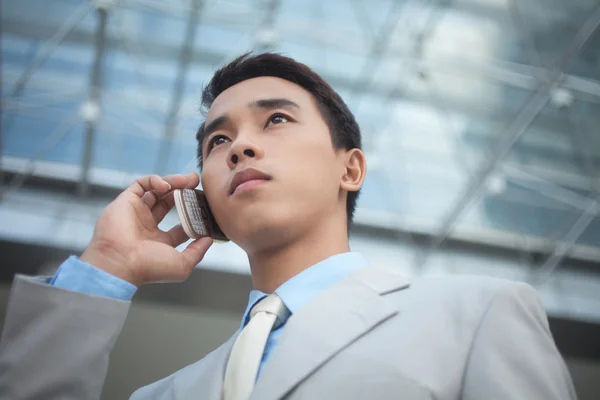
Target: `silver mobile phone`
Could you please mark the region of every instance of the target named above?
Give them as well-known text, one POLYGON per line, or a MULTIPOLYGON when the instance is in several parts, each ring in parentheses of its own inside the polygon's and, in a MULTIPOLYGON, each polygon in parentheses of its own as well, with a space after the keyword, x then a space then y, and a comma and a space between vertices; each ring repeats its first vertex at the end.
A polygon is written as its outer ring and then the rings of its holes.
POLYGON ((203 191, 196 189, 175 189, 174 193, 175 207, 185 233, 191 238, 195 239, 208 236, 217 241, 227 242, 229 240, 219 227, 211 211, 203 191))

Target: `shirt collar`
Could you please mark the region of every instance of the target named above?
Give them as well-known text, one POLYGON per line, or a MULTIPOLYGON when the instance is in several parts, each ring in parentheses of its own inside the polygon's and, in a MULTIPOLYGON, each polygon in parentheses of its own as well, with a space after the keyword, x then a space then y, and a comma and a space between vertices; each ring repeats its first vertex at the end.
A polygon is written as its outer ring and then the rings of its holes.
MULTIPOLYGON (((332 256, 318 263, 313 265, 285 282, 278 288, 275 291, 292 314, 296 313, 305 305, 313 299, 319 294, 348 276, 359 269, 368 266, 368 262, 360 253, 354 252, 347 252, 332 256)), ((249 297, 249 301, 242 319, 242 328, 247 324, 252 307, 269 294, 256 290, 251 290, 249 297)))

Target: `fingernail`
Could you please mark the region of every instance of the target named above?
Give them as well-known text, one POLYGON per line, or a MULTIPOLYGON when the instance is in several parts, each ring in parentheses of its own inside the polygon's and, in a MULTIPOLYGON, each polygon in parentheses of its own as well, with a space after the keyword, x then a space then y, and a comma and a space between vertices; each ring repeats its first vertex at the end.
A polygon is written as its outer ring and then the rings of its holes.
POLYGON ((168 182, 164 181, 168 186, 168 189, 171 190, 172 188, 172 187, 168 182))

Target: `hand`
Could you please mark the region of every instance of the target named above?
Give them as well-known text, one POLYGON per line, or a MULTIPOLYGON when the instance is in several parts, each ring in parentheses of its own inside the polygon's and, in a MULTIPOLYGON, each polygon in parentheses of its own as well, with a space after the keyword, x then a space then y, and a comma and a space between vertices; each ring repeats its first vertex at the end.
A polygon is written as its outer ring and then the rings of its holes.
POLYGON ((189 239, 180 224, 166 232, 159 229, 158 225, 174 206, 173 189, 194 188, 199 184, 199 177, 195 172, 187 175, 173 175, 162 178, 157 175, 146 176, 136 180, 110 204, 103 211, 96 224, 92 240, 80 259, 137 286, 147 283, 182 281, 186 279, 201 260, 213 242, 211 238, 201 238, 191 242, 182 253, 175 248, 189 239))

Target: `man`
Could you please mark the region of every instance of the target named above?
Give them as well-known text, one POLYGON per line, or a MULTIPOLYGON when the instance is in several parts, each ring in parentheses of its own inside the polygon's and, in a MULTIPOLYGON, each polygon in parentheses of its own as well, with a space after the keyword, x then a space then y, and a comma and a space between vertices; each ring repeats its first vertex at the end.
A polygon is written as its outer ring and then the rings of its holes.
MULTIPOLYGON (((202 184, 217 221, 226 235, 248 253, 254 289, 242 321, 242 329, 202 360, 135 392, 131 399, 396 399, 574 399, 575 395, 568 373, 551 337, 545 313, 533 289, 524 284, 489 278, 459 277, 410 281, 394 271, 371 266, 358 254, 349 252, 348 231, 366 171, 359 127, 343 100, 315 72, 291 59, 273 54, 240 57, 217 72, 201 96, 208 113, 197 135, 202 184)), ((164 233, 156 227, 173 205, 172 189, 198 186, 198 175, 150 176, 138 179, 107 207, 98 221, 90 244, 81 257, 67 260, 52 279, 16 276, 0 350, 0 397, 14 399, 98 399, 108 364, 108 356, 126 318, 130 300, 139 284, 185 280, 211 245, 211 239, 196 239, 181 253, 174 248, 187 240, 181 226, 164 233)))

